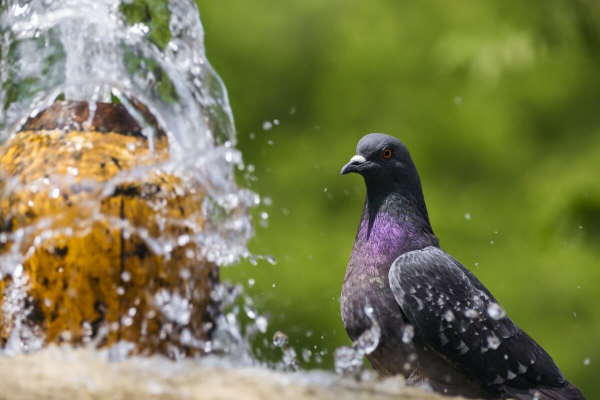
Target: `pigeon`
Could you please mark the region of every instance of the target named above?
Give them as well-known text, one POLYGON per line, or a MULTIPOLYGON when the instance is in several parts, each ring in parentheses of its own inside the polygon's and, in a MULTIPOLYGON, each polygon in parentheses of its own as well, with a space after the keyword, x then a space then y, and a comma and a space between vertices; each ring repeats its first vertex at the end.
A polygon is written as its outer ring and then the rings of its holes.
POLYGON ((357 173, 362 176, 366 185, 366 196, 363 211, 342 287, 341 304, 342 321, 348 334, 353 341, 372 326, 371 320, 364 310, 370 310, 380 327, 381 334, 377 348, 366 357, 375 370, 383 376, 403 374, 410 385, 421 386, 440 393, 481 399, 562 400, 584 399, 582 393, 566 379, 548 353, 512 321, 485 286, 461 263, 442 250, 430 224, 419 175, 407 148, 400 140, 386 134, 368 134, 359 141, 356 154, 341 170, 341 174, 357 173))

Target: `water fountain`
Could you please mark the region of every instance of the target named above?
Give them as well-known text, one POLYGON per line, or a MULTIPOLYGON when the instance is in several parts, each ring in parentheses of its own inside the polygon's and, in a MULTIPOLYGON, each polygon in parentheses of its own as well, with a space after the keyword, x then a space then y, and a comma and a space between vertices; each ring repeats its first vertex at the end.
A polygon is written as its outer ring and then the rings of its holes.
POLYGON ((2 33, 0 71, 1 184, 0 193, 0 260, 2 279, 1 338, 8 353, 38 348, 44 343, 62 342, 107 345, 119 342, 136 344, 119 346, 137 352, 162 352, 177 358, 185 354, 210 352, 214 347, 210 340, 215 320, 211 292, 218 279, 218 265, 233 263, 246 252, 245 245, 253 230, 246 209, 259 200, 253 193, 236 188, 232 168, 242 160, 235 147, 235 130, 225 88, 205 57, 202 28, 194 2, 185 0, 159 2, 98 0, 13 0, 3 3, 1 25, 2 33))

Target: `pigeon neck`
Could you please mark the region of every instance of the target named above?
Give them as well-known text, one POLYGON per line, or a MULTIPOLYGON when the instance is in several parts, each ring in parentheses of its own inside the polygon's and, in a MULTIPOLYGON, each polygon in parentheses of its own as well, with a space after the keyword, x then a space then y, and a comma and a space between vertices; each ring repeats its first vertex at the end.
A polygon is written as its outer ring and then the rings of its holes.
POLYGON ((374 191, 367 182, 367 193, 363 218, 366 217, 368 222, 368 237, 372 232, 378 217, 386 216, 390 217, 398 222, 400 226, 404 226, 414 232, 432 236, 434 235, 429 219, 422 190, 420 183, 415 187, 410 188, 398 187, 394 187, 389 190, 381 190, 380 186, 374 191))
POLYGON ((363 212, 345 278, 346 283, 352 276, 364 274, 381 277, 385 280, 390 267, 396 258, 405 253, 431 246, 439 246, 438 240, 435 236, 430 224, 421 190, 415 191, 391 191, 387 193, 367 191, 367 194, 363 212))

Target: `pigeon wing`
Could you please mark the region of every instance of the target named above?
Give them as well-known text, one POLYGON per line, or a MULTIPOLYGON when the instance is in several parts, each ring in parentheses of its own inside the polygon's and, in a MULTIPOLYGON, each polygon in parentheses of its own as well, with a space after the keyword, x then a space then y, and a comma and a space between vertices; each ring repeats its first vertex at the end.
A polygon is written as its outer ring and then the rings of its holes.
POLYGON ((417 334, 421 336, 435 351, 444 356, 452 363, 461 367, 485 384, 500 390, 504 388, 528 389, 540 385, 563 388, 567 383, 561 372, 547 353, 503 313, 493 296, 475 276, 456 260, 439 248, 428 247, 422 250, 413 251, 398 257, 391 267, 389 274, 390 285, 396 300, 417 334))

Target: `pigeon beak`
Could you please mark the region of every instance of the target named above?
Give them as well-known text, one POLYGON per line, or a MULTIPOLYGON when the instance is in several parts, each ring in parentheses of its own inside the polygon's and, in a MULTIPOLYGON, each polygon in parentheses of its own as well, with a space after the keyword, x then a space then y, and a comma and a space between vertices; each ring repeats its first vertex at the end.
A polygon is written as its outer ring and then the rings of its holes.
POLYGON ((342 168, 341 173, 343 175, 354 172, 358 172, 359 170, 358 168, 365 163, 366 163, 366 159, 362 156, 358 155, 354 155, 346 165, 342 168))

